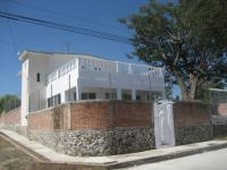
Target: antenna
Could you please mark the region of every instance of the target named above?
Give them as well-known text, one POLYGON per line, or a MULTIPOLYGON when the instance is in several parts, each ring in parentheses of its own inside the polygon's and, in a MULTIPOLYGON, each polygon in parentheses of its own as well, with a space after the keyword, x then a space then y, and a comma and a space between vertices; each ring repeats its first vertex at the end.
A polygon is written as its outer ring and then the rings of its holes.
POLYGON ((69 53, 70 52, 70 48, 72 43, 70 42, 65 42, 66 48, 66 53, 69 53))

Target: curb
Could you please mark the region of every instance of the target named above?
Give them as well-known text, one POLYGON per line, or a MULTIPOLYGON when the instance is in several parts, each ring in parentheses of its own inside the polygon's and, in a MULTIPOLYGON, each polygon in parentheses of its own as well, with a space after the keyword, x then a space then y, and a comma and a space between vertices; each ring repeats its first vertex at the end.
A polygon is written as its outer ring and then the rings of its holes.
MULTIPOLYGON (((37 163, 31 165, 30 169, 35 170, 39 170, 44 169, 53 170, 57 169, 62 170, 68 169, 67 170, 75 169, 80 170, 92 170, 90 169, 99 170, 109 170, 129 167, 144 164, 163 161, 178 158, 187 156, 201 153, 220 149, 227 148, 227 141, 216 140, 185 145, 177 146, 170 148, 161 149, 153 150, 137 153, 121 155, 107 156, 106 157, 111 160, 101 162, 97 162, 93 161, 87 162, 80 161, 75 159, 75 163, 66 159, 58 163, 56 160, 46 157, 46 155, 30 148, 24 144, 22 139, 18 138, 12 137, 10 133, 4 133, 4 131, 0 131, 0 136, 5 140, 12 144, 36 160, 37 160, 37 163)), ((16 132, 11 132, 14 133, 16 132)))
POLYGON ((139 165, 151 163, 164 161, 173 159, 178 158, 184 157, 201 153, 206 152, 217 150, 225 148, 227 148, 227 142, 223 144, 213 145, 212 146, 198 149, 191 150, 189 151, 185 151, 173 153, 157 156, 141 159, 130 161, 125 162, 121 163, 114 163, 106 165, 107 168, 108 166, 108 170, 123 168, 125 168, 139 165))

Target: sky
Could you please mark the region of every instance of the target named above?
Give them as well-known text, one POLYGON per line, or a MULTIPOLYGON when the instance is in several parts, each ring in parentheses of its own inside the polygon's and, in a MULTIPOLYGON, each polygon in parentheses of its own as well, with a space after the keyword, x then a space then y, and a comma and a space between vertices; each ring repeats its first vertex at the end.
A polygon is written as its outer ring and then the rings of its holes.
MULTIPOLYGON (((138 62, 137 59, 132 60, 127 58, 127 54, 129 54, 133 51, 133 47, 129 44, 116 42, 78 34, 66 32, 41 26, 9 20, 0 17, 0 89, 0 95, 11 94, 20 94, 21 84, 20 77, 18 73, 21 69, 21 63, 18 59, 20 53, 27 49, 30 50, 41 51, 62 52, 79 53, 93 54, 104 58, 129 62, 138 62)), ((0 11, 54 22, 90 29, 96 31, 100 31, 115 34, 126 37, 131 37, 132 33, 124 24, 119 23, 118 19, 126 17, 137 12, 138 12, 140 6, 146 4, 149 0, 37 0, 0 0, 0 11)))
MULTIPOLYGON (((82 53, 95 55, 104 58, 112 60, 117 60, 135 63, 139 63, 138 58, 130 59, 126 56, 133 51, 133 46, 129 44, 111 41, 84 35, 72 33, 46 27, 15 21, 0 17, 0 96, 7 94, 15 94, 20 96, 21 90, 21 78, 18 74, 21 69, 21 63, 18 58, 20 54, 25 50, 56 52, 82 53)), ((149 2, 149 0, 0 0, 0 11, 48 21, 82 28, 114 34, 126 37, 132 37, 133 33, 124 25, 119 22, 119 18, 125 18, 139 11, 139 7, 149 2)))

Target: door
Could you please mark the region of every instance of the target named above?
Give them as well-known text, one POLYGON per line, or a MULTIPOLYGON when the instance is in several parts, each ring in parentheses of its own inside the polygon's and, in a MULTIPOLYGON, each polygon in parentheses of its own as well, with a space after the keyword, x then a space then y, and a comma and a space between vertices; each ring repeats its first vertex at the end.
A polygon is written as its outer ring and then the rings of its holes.
POLYGON ((173 103, 170 101, 159 101, 154 104, 154 124, 155 138, 155 142, 156 148, 160 148, 164 147, 175 146, 175 136, 174 129, 173 110, 173 103))

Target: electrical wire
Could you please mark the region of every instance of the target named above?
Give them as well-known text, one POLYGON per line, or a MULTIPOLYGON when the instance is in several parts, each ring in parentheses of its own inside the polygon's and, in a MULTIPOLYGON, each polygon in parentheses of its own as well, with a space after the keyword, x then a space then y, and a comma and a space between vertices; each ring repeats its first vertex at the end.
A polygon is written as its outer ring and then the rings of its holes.
MULTIPOLYGON (((7 19, 8 26, 9 28, 10 34, 12 41, 12 46, 15 53, 17 53, 17 49, 16 40, 14 33, 13 26, 9 19, 7 19)), ((9 7, 8 6, 6 3, 7 6, 4 7, 8 9, 9 7)))
POLYGON ((63 16, 81 21, 82 22, 92 24, 90 23, 97 25, 116 30, 116 29, 119 30, 123 31, 119 28, 114 26, 101 22, 85 18, 82 18, 74 15, 66 14, 65 13, 53 10, 42 8, 38 6, 29 4, 29 5, 16 0, 9 0, 11 1, 7 1, 9 2, 17 5, 23 7, 27 6, 28 7, 32 9, 33 9, 47 13, 54 14, 54 15, 63 16))
POLYGON ((27 23, 44 26, 47 27, 65 31, 80 34, 90 36, 103 39, 109 40, 117 42, 131 44, 131 43, 128 37, 125 37, 110 33, 98 31, 95 31, 90 29, 73 26, 59 23, 54 22, 40 19, 23 16, 5 12, 0 11, 0 17, 5 18, 16 21, 27 23))

